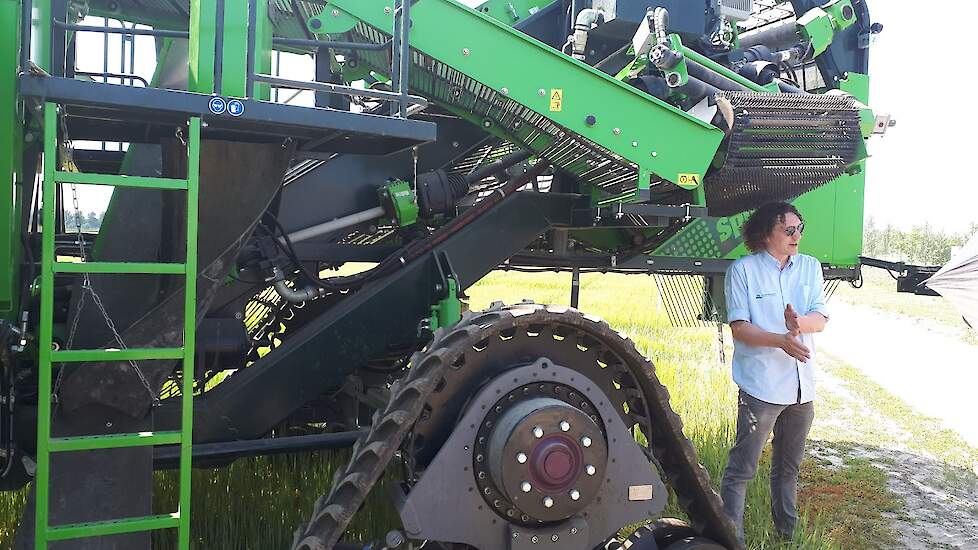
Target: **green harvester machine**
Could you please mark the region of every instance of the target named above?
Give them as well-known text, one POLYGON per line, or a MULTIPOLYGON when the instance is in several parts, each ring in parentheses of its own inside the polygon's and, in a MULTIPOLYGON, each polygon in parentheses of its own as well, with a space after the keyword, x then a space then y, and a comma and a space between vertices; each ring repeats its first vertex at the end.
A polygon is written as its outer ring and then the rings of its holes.
POLYGON ((352 447, 351 458, 285 547, 303 550, 428 545, 432 548, 617 548, 620 529, 659 517, 673 493, 689 519, 630 542, 648 550, 743 549, 650 362, 626 336, 576 309, 581 272, 654 274, 671 319, 681 325, 723 322, 723 270, 745 251, 739 229, 751 210, 770 200, 790 200, 806 215, 809 232, 803 251, 821 260, 828 287, 859 278, 867 139, 891 124, 868 107, 868 49, 882 26, 871 22, 865 0, 491 0, 472 6, 453 0, 1 0, 0 5, 0 213, 0 365, 0 471, 3 489, 31 488, 15 549, 148 549, 152 530, 175 529, 181 550, 191 545, 190 472, 248 456, 352 447), (520 303, 467 312, 464 290, 495 269, 572 272, 571 307, 520 303), (389 466, 400 465, 392 493, 401 521, 381 543, 344 538, 348 523, 389 466), (153 471, 179 468, 179 509, 153 516, 153 471), (114 188, 98 233, 83 230, 80 197, 95 185, 114 188), (303 106, 284 98, 289 90, 305 93, 303 106))

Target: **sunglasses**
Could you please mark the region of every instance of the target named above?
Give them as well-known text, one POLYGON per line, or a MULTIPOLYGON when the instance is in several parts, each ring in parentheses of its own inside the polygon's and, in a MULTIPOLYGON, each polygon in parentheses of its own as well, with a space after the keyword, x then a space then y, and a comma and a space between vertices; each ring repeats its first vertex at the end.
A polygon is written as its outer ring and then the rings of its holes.
POLYGON ((805 225, 804 223, 801 223, 796 226, 789 226, 785 227, 785 234, 789 237, 793 236, 796 232, 800 235, 803 234, 805 225))

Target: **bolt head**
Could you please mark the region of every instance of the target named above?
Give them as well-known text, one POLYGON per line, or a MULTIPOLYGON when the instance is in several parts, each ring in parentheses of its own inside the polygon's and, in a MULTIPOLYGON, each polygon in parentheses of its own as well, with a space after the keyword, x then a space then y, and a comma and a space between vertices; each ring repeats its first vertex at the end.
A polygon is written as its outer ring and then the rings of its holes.
POLYGON ((535 544, 538 542, 539 542, 539 537, 535 535, 531 537, 531 541, 534 545, 535 544))
POLYGON ((652 157, 657 157, 657 153, 656 151, 652 151, 651 154, 652 157))
POLYGON ((507 95, 509 94, 509 90, 507 87, 503 87, 500 91, 502 95, 507 95))
POLYGON ((574 501, 575 501, 579 500, 581 495, 579 491, 575 489, 573 489, 569 494, 570 498, 574 501))
POLYGON ((471 52, 468 48, 463 48, 462 52, 463 56, 470 56, 471 52))
POLYGON ((622 132, 620 128, 614 128, 613 130, 613 134, 617 136, 620 136, 622 132))
POLYGON ((591 438, 587 436, 583 436, 581 440, 582 445, 586 448, 591 446, 592 442, 591 438))
POLYGON ((576 527, 572 527, 570 530, 570 532, 573 536, 574 535, 578 533, 578 529, 576 527))
POLYGON ((585 466, 585 471, 587 475, 591 476, 595 475, 596 471, 596 467, 593 465, 589 464, 585 466))
POLYGON ((527 462, 528 458, 526 454, 521 452, 516 455, 516 459, 518 463, 523 464, 527 462))
POLYGON ((542 438, 544 434, 544 430, 540 427, 539 426, 535 426, 532 430, 534 437, 538 438, 542 438))
POLYGON ((388 15, 392 13, 392 8, 390 7, 385 7, 384 9, 384 13, 388 15))
POLYGON ((340 14, 339 10, 335 9, 334 8, 331 12, 331 15, 334 17, 338 17, 340 14))
POLYGON ((512 538, 514 539, 518 539, 519 537, 519 532, 515 531, 512 534, 512 538))
POLYGON ((632 141, 632 147, 638 147, 639 144, 638 141, 632 141))
POLYGON ((551 508, 554 504, 554 500, 550 497, 548 496, 543 499, 543 503, 546 508, 551 508))
POLYGON ((553 534, 551 538, 551 539, 553 542, 557 542, 559 538, 558 534, 553 534))
POLYGON ((570 426, 569 422, 565 421, 561 421, 559 425, 561 430, 565 432, 569 431, 571 426, 570 426))
POLYGON ((539 89, 538 91, 538 95, 541 97, 546 97, 547 94, 545 89, 539 89))
POLYGON ((521 484, 521 490, 526 493, 528 493, 532 490, 532 486, 530 482, 524 480, 521 484))

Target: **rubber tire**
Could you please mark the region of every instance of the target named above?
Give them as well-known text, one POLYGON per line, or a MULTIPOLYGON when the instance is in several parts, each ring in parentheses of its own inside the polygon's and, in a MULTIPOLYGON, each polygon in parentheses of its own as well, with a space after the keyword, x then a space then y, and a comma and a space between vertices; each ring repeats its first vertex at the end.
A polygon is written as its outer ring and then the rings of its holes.
POLYGON ((656 542, 660 548, 664 548, 675 542, 691 537, 695 537, 697 534, 687 522, 676 518, 661 518, 647 527, 651 531, 656 542))
POLYGON ((685 522, 675 518, 662 518, 648 525, 644 525, 635 530, 627 539, 628 550, 658 550, 666 547, 670 544, 686 538, 693 537, 698 534, 685 522))
POLYGON ((664 550, 727 550, 725 547, 709 539, 702 537, 687 537, 664 547, 664 550))

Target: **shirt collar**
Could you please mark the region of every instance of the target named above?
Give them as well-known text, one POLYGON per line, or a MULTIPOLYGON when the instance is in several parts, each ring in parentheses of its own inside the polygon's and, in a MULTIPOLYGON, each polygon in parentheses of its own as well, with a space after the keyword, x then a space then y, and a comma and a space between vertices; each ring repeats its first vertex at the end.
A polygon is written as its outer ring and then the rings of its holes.
MULTIPOLYGON (((774 257, 766 250, 760 252, 760 254, 766 262, 780 270, 782 269, 779 260, 774 257)), ((790 268, 793 264, 795 255, 790 255, 784 269, 790 268)))

